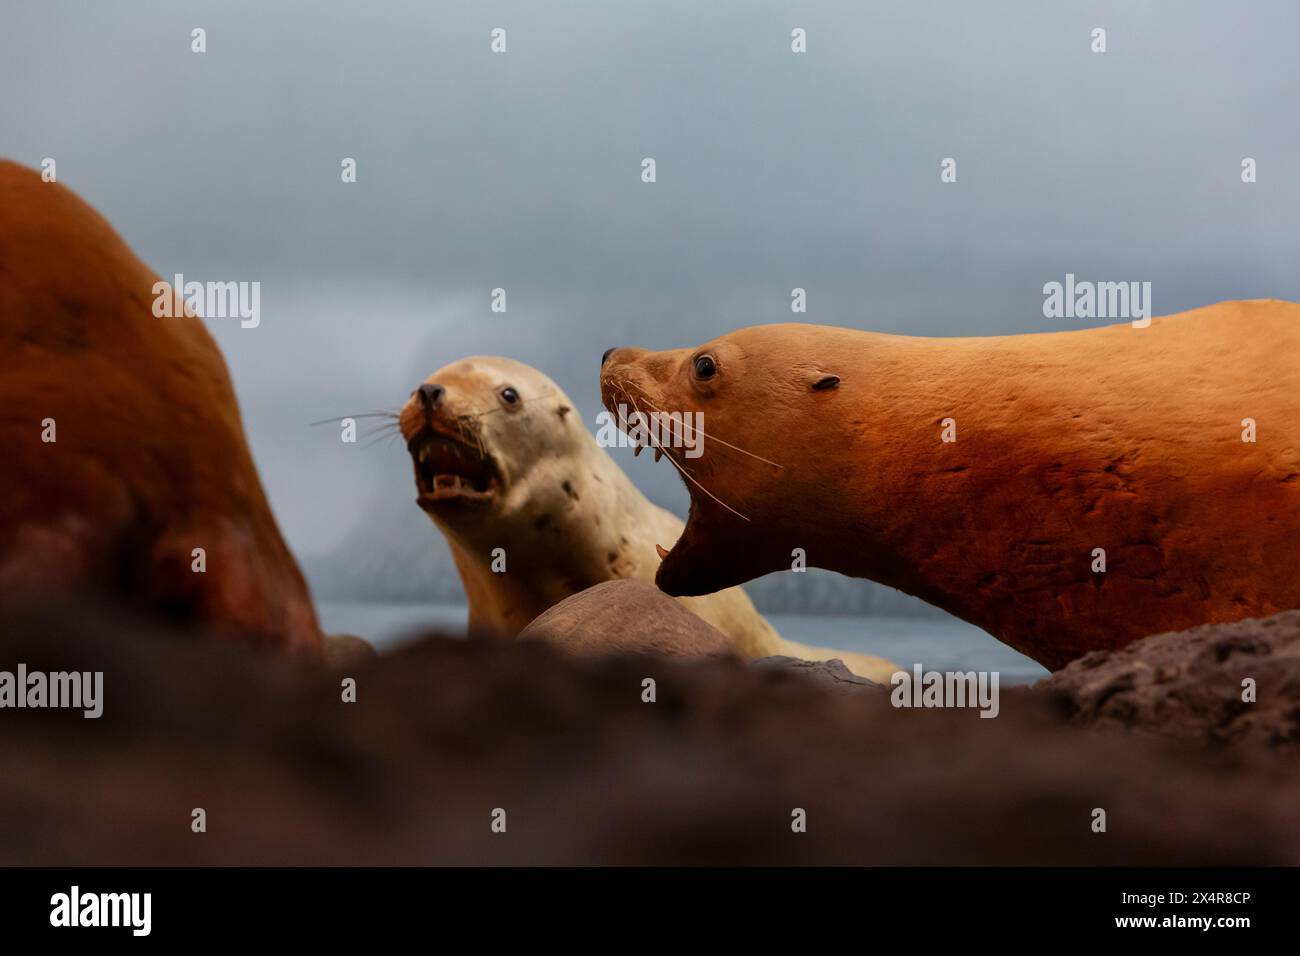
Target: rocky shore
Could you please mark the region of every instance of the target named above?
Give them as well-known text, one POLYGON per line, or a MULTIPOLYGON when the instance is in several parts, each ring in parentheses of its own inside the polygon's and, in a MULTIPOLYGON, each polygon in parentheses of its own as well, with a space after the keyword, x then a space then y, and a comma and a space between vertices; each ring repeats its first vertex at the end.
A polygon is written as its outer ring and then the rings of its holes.
POLYGON ((194 639, 97 607, 72 607, 15 620, 0 632, 0 662, 48 671, 103 672, 102 717, 87 720, 79 710, 0 711, 0 864, 1099 864, 1299 864, 1300 860, 1300 769, 1295 758, 1300 707, 1300 614, 1152 637, 1118 652, 1088 655, 1031 689, 1005 690, 997 720, 967 710, 894 708, 887 689, 840 674, 835 664, 629 655, 599 659, 564 654, 542 641, 500 642, 430 638, 391 654, 331 666, 239 644, 194 639), (1240 701, 1245 678, 1256 681, 1256 703, 1240 701), (1105 810, 1106 831, 1094 831, 1097 809, 1105 810), (345 702, 347 679, 355 681, 355 702, 345 702), (207 832, 191 827, 201 807, 207 832), (791 829, 802 809, 807 832, 791 829))

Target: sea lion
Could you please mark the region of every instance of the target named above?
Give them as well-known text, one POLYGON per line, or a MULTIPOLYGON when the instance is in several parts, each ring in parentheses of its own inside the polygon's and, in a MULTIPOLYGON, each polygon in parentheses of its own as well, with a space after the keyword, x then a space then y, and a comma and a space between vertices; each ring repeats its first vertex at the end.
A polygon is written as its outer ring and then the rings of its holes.
MULTIPOLYGON (((470 632, 513 637, 557 602, 602 582, 622 578, 652 582, 659 563, 655 545, 674 542, 684 527, 680 519, 646 499, 582 423, 573 403, 551 379, 528 365, 507 358, 473 357, 453 362, 429 376, 401 409, 398 424, 413 462, 419 505, 447 538, 468 599, 470 632)), ((682 598, 687 608, 725 634, 738 655, 751 658, 782 654, 813 659, 841 658, 855 672, 873 679, 887 679, 897 666, 878 657, 804 646, 782 639, 739 588, 718 588, 719 593, 682 598)))
POLYGON ((621 348, 608 352, 601 373, 602 398, 609 410, 634 402, 643 409, 703 413, 703 453, 692 459, 668 449, 693 498, 685 531, 663 560, 655 580, 670 595, 704 595, 789 565, 793 548, 805 549, 808 564, 875 580, 940 606, 1054 670, 1090 650, 1117 648, 1150 634, 1273 614, 1300 604, 1300 304, 1266 300, 1222 303, 1132 326, 983 338, 921 338, 790 323, 741 329, 696 348, 659 352, 621 348))
POLYGON ((322 641, 306 584, 274 521, 250 455, 229 375, 213 339, 192 310, 179 309, 176 317, 154 317, 156 274, 137 258, 107 222, 72 191, 16 164, 0 160, 0 355, 0 443, 6 458, 0 470, 0 594, 9 600, 51 602, 73 591, 103 592, 155 612, 270 645, 319 651, 322 641))

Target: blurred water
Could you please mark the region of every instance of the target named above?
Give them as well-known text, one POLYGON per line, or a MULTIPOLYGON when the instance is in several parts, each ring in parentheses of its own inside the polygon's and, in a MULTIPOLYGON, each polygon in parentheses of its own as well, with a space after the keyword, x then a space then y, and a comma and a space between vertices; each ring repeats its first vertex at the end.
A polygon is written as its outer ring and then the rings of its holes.
MULTIPOLYGON (((768 615, 770 622, 787 638, 811 645, 870 653, 890 659, 907 669, 920 662, 926 670, 951 671, 983 670, 1000 672, 1001 686, 1032 683, 1049 673, 1040 665, 999 642, 985 632, 955 618, 927 617, 846 617, 799 615, 768 615)), ((322 603, 317 606, 323 628, 329 633, 351 633, 367 638, 380 650, 394 648, 432 630, 453 636, 465 633, 466 607, 444 604, 322 603)))

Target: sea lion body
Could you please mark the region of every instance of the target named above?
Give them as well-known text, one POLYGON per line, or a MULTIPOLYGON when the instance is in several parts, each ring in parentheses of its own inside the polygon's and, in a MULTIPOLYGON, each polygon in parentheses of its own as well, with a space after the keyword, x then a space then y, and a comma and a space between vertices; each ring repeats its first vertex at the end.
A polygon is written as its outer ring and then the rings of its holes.
POLYGON ((1116 648, 1150 634, 1277 613, 1300 604, 1300 304, 1263 300, 1221 304, 1155 319, 1146 328, 1124 325, 1078 331, 983 338, 919 338, 809 325, 762 326, 739 330, 698 348, 655 353, 618 348, 602 369, 602 397, 611 411, 631 393, 660 409, 703 413, 704 455, 678 461, 691 475, 692 508, 685 533, 661 564, 656 581, 669 594, 704 594, 788 566, 792 548, 804 548, 809 564, 885 583, 943 608, 1053 669, 1090 650, 1116 648), (773 461, 772 466, 709 441, 712 436, 773 461), (696 363, 710 356, 713 374, 702 381, 696 363))
POLYGON ((319 651, 321 638, 305 582, 277 529, 249 452, 229 375, 211 335, 193 312, 163 319, 152 314, 157 276, 137 258, 104 219, 71 191, 15 164, 0 160, 0 443, 6 454, 0 473, 0 596, 8 600, 41 601, 79 590, 106 593, 153 611, 267 644, 319 651))
MULTIPOLYGON (((620 578, 653 583, 660 561, 654 546, 675 543, 684 526, 680 519, 646 499, 585 427, 573 404, 554 382, 532 367, 506 358, 472 357, 452 363, 432 374, 401 410, 400 427, 413 458, 421 506, 447 538, 468 599, 471 633, 513 637, 551 606, 596 584, 620 578), (514 403, 501 397, 512 392, 514 403)), ((739 588, 731 587, 703 596, 682 597, 687 608, 727 636, 735 652, 747 658, 783 654, 824 659, 837 656, 862 675, 879 679, 895 668, 889 661, 867 655, 807 647, 783 640, 739 588)), ((611 627, 626 627, 636 622, 610 621, 611 627)))

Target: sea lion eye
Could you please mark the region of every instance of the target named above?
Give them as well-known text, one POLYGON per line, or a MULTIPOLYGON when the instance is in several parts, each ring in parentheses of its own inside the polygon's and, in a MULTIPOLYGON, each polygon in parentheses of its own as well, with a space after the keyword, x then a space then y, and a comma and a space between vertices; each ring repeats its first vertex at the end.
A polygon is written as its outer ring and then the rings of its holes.
POLYGON ((502 389, 499 394, 502 400, 506 405, 513 406, 518 405, 520 401, 518 393, 511 387, 507 386, 502 389))
POLYGON ((713 358, 707 355, 703 355, 696 358, 694 364, 694 370, 696 377, 702 380, 712 378, 716 373, 716 364, 713 358))

